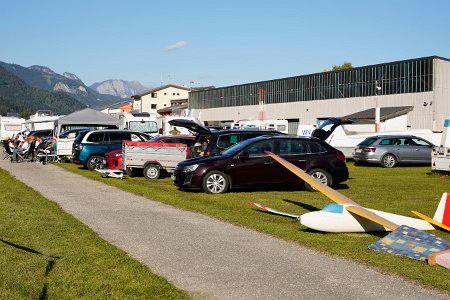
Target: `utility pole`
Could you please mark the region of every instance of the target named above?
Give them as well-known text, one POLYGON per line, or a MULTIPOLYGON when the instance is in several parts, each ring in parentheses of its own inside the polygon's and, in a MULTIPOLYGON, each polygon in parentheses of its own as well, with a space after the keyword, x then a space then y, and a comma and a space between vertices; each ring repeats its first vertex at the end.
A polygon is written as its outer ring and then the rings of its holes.
POLYGON ((381 89, 381 88, 382 87, 378 86, 378 81, 376 81, 375 84, 375 132, 377 132, 377 134, 380 130, 380 109, 378 93, 381 89))

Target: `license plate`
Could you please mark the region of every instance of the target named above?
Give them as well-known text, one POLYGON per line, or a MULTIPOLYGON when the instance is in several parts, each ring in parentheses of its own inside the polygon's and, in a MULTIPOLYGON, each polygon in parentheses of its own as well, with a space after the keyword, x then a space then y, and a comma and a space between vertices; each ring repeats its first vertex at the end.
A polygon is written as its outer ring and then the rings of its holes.
POLYGON ((445 151, 445 148, 443 147, 439 147, 437 152, 438 152, 439 155, 444 155, 445 151))
POLYGON ((360 153, 363 151, 360 149, 355 149, 355 153, 360 153))

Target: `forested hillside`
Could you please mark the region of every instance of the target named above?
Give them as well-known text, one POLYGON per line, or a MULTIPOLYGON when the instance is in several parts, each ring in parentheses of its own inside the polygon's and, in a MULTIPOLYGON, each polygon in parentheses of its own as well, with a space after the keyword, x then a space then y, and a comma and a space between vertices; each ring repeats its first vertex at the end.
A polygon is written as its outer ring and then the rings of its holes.
POLYGON ((29 67, 25 67, 15 64, 10 64, 0 61, 0 67, 3 67, 7 71, 15 75, 31 86, 37 88, 57 92, 55 91, 63 92, 76 99, 82 103, 88 105, 92 108, 103 107, 123 100, 122 98, 115 96, 101 94, 87 86, 75 75, 67 72, 62 75, 55 72, 48 67, 35 65, 29 67))
POLYGON ((32 87, 19 78, 2 67, 0 67, 0 115, 6 115, 7 112, 16 112, 22 115, 34 114, 38 110, 51 110, 56 114, 66 114, 85 108, 86 106, 67 94, 62 92, 56 92, 44 90, 32 87))

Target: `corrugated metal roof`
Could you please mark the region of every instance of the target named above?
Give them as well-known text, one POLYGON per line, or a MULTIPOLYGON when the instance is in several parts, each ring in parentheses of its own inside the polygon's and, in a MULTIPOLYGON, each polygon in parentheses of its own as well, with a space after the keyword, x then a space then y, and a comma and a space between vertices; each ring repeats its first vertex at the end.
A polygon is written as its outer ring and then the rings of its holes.
MULTIPOLYGON (((380 121, 385 121, 399 116, 404 115, 413 110, 414 106, 401 106, 397 107, 380 107, 380 121)), ((375 108, 369 109, 344 116, 346 118, 350 118, 356 123, 375 123, 375 108)))

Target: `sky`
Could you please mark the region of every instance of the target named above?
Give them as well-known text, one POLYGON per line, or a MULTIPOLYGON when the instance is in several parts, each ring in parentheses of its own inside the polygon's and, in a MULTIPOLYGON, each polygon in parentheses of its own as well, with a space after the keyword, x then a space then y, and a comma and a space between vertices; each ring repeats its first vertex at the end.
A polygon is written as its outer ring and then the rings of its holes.
POLYGON ((167 84, 191 86, 227 86, 316 73, 348 61, 355 67, 435 55, 450 58, 450 0, 380 0, 376 1, 356 0, 228 0, 224 1, 192 0, 130 0, 126 1, 108 0, 64 0, 0 0, 0 27, 2 31, 0 46, 0 61, 26 66, 39 65, 45 66, 60 74, 67 72, 75 74, 87 85, 110 79, 137 81, 149 88, 167 84))

